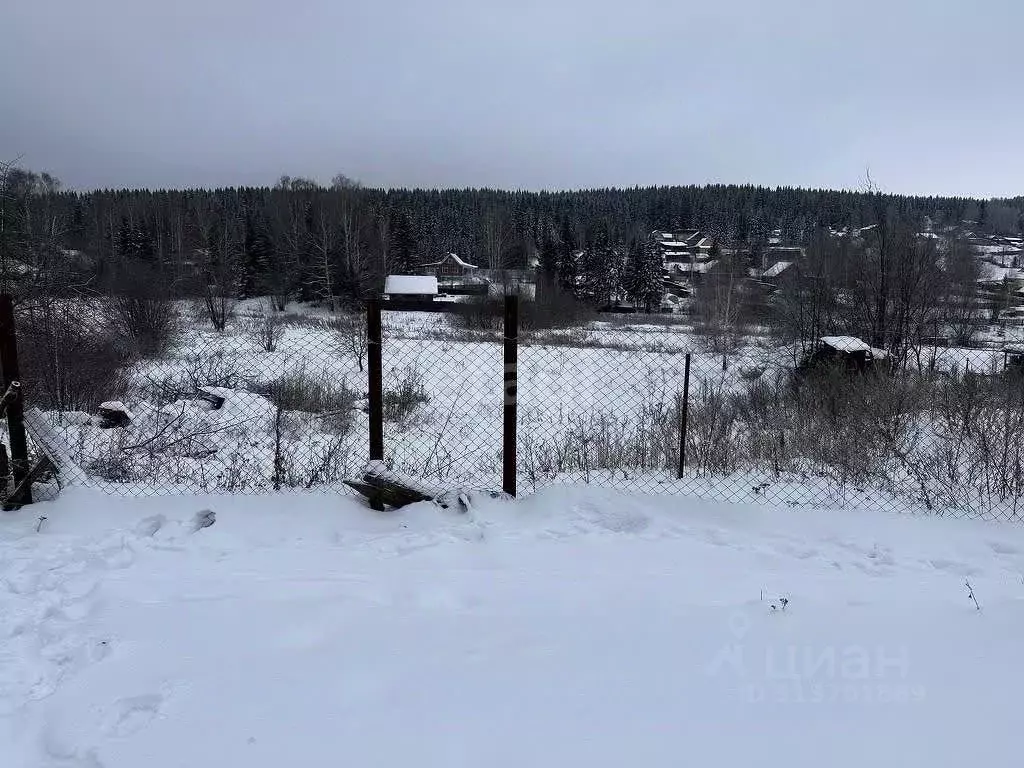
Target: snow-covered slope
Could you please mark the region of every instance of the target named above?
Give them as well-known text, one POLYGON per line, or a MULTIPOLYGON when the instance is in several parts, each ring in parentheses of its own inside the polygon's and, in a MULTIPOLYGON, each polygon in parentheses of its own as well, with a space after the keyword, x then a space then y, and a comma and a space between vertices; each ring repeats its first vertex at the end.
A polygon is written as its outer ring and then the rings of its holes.
POLYGON ((74 488, 59 500, 0 518, 0 767, 125 768, 187 766, 650 766, 1018 766, 1021 690, 1024 685, 1024 529, 1002 524, 642 498, 563 486, 514 503, 480 499, 468 515, 424 504, 380 515, 336 496, 117 499, 74 488), (967 595, 968 578, 982 610, 967 595))

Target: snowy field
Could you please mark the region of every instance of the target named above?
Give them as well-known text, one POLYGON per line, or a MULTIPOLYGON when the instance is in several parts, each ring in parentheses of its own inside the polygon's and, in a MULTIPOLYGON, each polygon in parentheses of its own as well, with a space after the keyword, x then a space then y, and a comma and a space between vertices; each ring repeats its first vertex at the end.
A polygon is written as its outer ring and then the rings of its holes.
MULTIPOLYGON (((918 413, 922 429, 874 450, 881 458, 857 476, 857 447, 877 438, 866 424, 827 444, 836 424, 804 423, 813 406, 765 408, 766 401, 787 394, 777 386, 788 379, 800 357, 798 349, 752 334, 725 352, 710 351, 708 341, 687 325, 669 320, 622 317, 565 329, 521 333, 519 350, 517 470, 520 494, 561 483, 588 483, 651 492, 683 492, 723 500, 906 510, 1003 518, 1018 517, 1024 486, 1019 431, 995 406, 982 416, 1001 425, 1003 444, 990 445, 988 426, 978 428, 982 443, 958 453, 959 438, 930 434, 936 413, 918 413), (692 353, 686 475, 676 480, 685 353, 692 353)), ((113 493, 258 492, 287 488, 351 491, 342 481, 360 475, 369 457, 365 362, 323 309, 291 306, 274 351, 261 350, 244 328, 259 302, 240 307, 239 319, 221 334, 197 321, 168 356, 132 366, 127 391, 113 393, 132 417, 128 427, 103 430, 94 414, 51 410, 42 417, 57 430, 79 483, 104 487, 113 493), (201 391, 225 401, 216 409, 196 394, 201 391), (284 397, 274 394, 283 384, 300 389, 284 397)), ((449 487, 499 488, 502 462, 503 364, 500 331, 460 327, 450 316, 434 313, 384 312, 385 460, 391 468, 449 487)), ((976 372, 994 381, 1002 368, 1002 354, 994 349, 924 348, 913 362, 921 371, 976 372)))
POLYGON ((1024 634, 1024 529, 1012 525, 837 510, 806 510, 634 496, 565 485, 513 502, 478 499, 468 514, 449 513, 427 503, 380 515, 337 495, 124 499, 71 488, 59 499, 0 516, 0 765, 4 768, 127 768, 331 766, 787 766, 1019 766, 1021 639, 1024 634))
MULTIPOLYGON (((344 488, 339 481, 358 474, 367 461, 366 374, 344 337, 323 323, 331 316, 315 309, 295 306, 303 322, 287 324, 274 352, 259 350, 237 322, 223 334, 195 323, 169 356, 136 364, 130 372, 129 392, 108 398, 124 404, 133 419, 130 429, 101 430, 90 413, 49 411, 46 418, 56 427, 71 456, 92 484, 152 483, 154 490, 263 490, 273 487, 275 470, 275 405, 262 392, 284 376, 297 375, 351 391, 356 396, 343 429, 333 429, 316 412, 288 411, 280 447, 289 464, 281 486, 344 488), (224 409, 212 413, 207 403, 193 399, 200 385, 227 399, 224 409)), ((779 368, 792 364, 793 350, 753 344, 730 355, 729 370, 724 372, 719 354, 700 352, 701 343, 686 325, 596 323, 580 328, 522 335, 519 359, 520 476, 524 491, 555 481, 586 479, 590 472, 567 473, 538 456, 541 450, 551 454, 565 433, 606 417, 626 431, 643 408, 670 407, 683 387, 683 354, 694 350, 692 387, 706 378, 733 386, 741 381, 737 373, 754 364, 779 368)), ((384 312, 383 360, 385 394, 414 381, 425 395, 410 411, 388 419, 385 429, 386 459, 397 469, 439 481, 494 486, 501 477, 503 366, 500 333, 467 331, 452 325, 451 317, 436 313, 384 312)), ((240 319, 259 308, 258 302, 240 307, 240 319)), ((672 476, 661 471, 654 483, 672 476)))

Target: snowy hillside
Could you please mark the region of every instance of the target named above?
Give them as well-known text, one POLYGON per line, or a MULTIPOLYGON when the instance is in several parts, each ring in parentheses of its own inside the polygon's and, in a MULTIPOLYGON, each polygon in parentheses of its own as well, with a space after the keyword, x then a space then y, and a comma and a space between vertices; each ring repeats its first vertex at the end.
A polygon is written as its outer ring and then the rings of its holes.
POLYGON ((557 487, 514 503, 481 499, 467 515, 423 504, 380 515, 338 496, 115 499, 83 489, 0 518, 0 764, 6 768, 169 768, 173 766, 684 766, 1019 765, 1019 692, 1024 686, 1024 527, 846 511, 785 509, 618 495, 591 488, 557 487))

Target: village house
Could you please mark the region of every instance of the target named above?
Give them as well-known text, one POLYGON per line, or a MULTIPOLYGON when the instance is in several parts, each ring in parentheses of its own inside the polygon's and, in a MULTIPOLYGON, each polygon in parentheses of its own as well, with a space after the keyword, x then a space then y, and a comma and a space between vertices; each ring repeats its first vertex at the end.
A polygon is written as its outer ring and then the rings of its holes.
POLYGON ((425 274, 431 274, 440 280, 457 282, 461 278, 471 276, 477 272, 478 266, 467 262, 460 258, 457 254, 450 252, 438 261, 423 264, 422 268, 425 274))
POLYGON ((651 235, 663 261, 663 270, 667 277, 675 281, 690 279, 697 281, 714 270, 719 261, 715 256, 715 240, 698 230, 686 230, 679 232, 655 232, 651 235))

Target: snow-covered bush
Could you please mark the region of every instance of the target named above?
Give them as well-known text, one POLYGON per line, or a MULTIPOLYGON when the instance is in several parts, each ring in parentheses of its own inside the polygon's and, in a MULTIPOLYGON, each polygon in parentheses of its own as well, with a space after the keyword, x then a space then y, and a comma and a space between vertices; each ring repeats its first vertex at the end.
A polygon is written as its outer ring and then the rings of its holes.
POLYGON ((138 358, 156 359, 164 356, 170 351, 182 332, 182 320, 163 277, 151 268, 135 264, 120 266, 111 279, 102 308, 105 318, 118 334, 123 344, 138 358))
POLYGON ((428 402, 430 398, 425 389, 422 376, 416 366, 408 366, 400 373, 395 375, 394 385, 383 389, 383 413, 385 420, 397 422, 405 422, 411 417, 418 407, 428 402))
POLYGON ((356 391, 350 388, 345 380, 337 381, 325 371, 318 373, 308 373, 303 365, 267 383, 256 388, 279 409, 279 413, 296 412, 315 414, 323 428, 334 434, 346 434, 351 427, 355 406, 360 397, 356 391))
POLYGON ((126 387, 123 367, 128 361, 127 351, 119 341, 117 332, 105 319, 99 307, 84 301, 58 300, 44 300, 20 310, 17 320, 18 326, 21 378, 32 404, 45 410, 74 411, 91 411, 103 401, 120 397, 126 387))
POLYGON ((274 313, 265 313, 244 318, 241 323, 241 327, 251 345, 259 351, 275 353, 285 334, 285 324, 282 316, 274 313))
POLYGON ((343 352, 350 353, 356 361, 360 372, 364 371, 364 363, 367 353, 367 325, 366 318, 357 314, 342 314, 327 321, 324 325, 333 332, 343 352))

